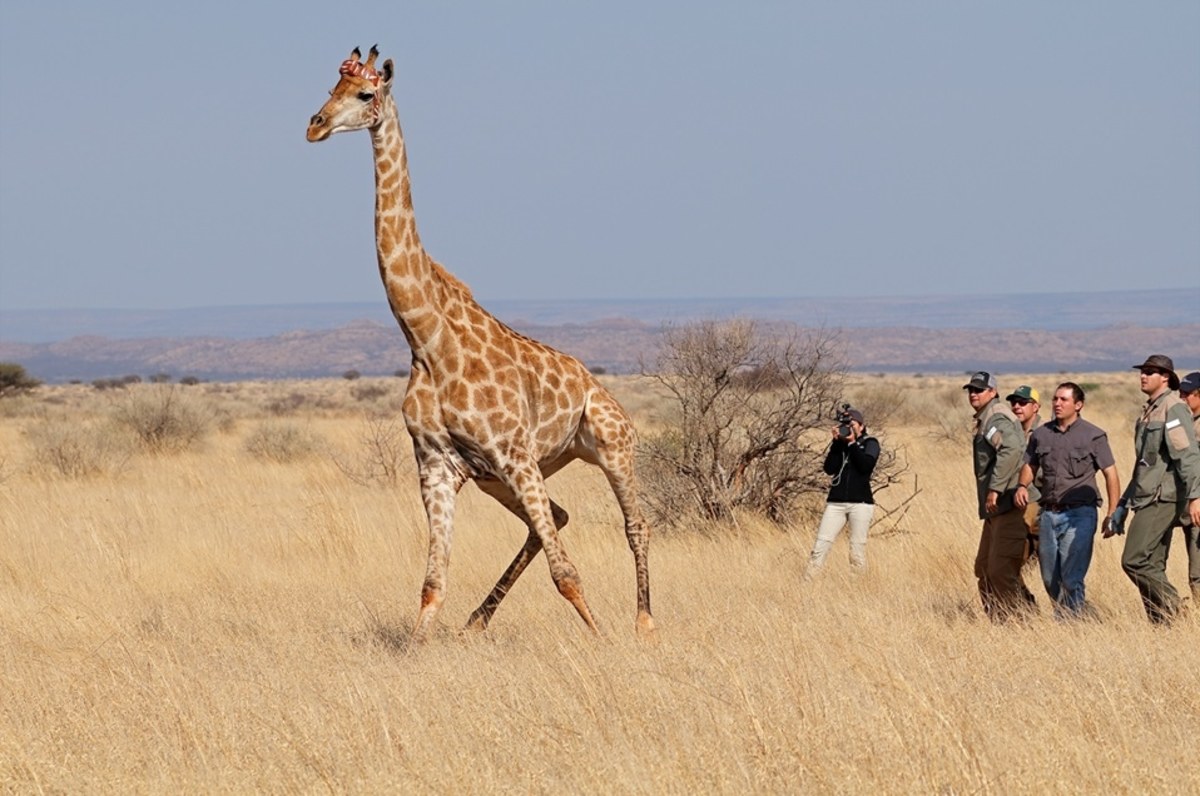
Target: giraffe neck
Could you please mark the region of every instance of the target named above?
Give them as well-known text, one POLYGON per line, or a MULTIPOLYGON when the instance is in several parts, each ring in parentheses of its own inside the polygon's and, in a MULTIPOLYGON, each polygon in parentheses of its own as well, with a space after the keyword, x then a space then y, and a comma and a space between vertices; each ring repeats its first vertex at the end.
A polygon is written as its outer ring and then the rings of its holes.
POLYGON ((370 131, 374 154, 376 190, 375 226, 379 269, 391 308, 404 333, 415 358, 419 358, 432 347, 440 330, 447 301, 445 281, 422 246, 418 235, 412 202, 406 150, 394 100, 390 95, 383 97, 382 121, 370 131))

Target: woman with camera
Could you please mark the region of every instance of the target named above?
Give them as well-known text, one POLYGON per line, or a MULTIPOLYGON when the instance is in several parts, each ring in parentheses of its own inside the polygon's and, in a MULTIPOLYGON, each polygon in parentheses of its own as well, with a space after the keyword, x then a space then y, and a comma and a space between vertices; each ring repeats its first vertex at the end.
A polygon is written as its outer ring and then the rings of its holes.
POLYGON ((831 547, 847 522, 850 527, 850 565, 857 571, 865 570, 868 529, 874 512, 874 502, 871 486, 871 475, 880 454, 880 443, 868 434, 862 413, 846 404, 838 416, 839 425, 832 429, 832 441, 824 463, 824 472, 832 477, 827 504, 818 529, 815 544, 811 554, 808 573, 812 575, 821 568, 831 547))

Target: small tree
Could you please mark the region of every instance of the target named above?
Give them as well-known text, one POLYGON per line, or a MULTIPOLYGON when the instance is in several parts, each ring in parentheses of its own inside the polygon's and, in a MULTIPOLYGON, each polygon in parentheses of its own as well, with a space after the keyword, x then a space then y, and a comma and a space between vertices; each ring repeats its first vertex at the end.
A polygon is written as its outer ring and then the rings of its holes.
POLYGON ((674 411, 664 430, 647 437, 640 450, 646 503, 659 521, 673 525, 689 515, 713 519, 732 519, 735 510, 752 510, 780 523, 788 520, 802 495, 826 492, 829 483, 822 470, 832 410, 840 400, 845 371, 831 333, 817 332, 804 336, 792 328, 770 336, 749 320, 728 322, 703 322, 667 331, 655 372, 644 374, 660 383, 670 395, 674 411))
POLYGON ((41 381, 29 376, 24 367, 17 363, 0 362, 0 398, 11 397, 29 392, 41 385, 41 381))

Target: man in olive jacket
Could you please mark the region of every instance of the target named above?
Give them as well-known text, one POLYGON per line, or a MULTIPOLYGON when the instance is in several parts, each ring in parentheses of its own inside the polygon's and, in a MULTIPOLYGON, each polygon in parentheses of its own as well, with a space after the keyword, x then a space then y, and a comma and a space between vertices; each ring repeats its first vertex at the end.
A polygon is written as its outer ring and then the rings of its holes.
POLYGON ((1179 594, 1166 578, 1166 564, 1173 528, 1182 518, 1200 526, 1200 454, 1188 406, 1173 392, 1181 385, 1171 359, 1163 355, 1152 355, 1142 365, 1134 366, 1140 373, 1140 388, 1148 398, 1136 426, 1134 439, 1136 460, 1134 472, 1110 522, 1117 534, 1123 530, 1126 510, 1133 510, 1121 566, 1139 590, 1148 618, 1154 623, 1169 623, 1179 611, 1179 594))
POLYGON ((973 439, 973 458, 977 492, 978 514, 983 523, 974 569, 984 610, 993 621, 1000 622, 1026 611, 1034 604, 1034 597, 1025 585, 1021 574, 1027 531, 1022 509, 1014 504, 1014 495, 1023 461, 1025 438, 1022 426, 1010 408, 998 399, 996 378, 988 372, 976 372, 963 388, 975 413, 975 431, 973 439))

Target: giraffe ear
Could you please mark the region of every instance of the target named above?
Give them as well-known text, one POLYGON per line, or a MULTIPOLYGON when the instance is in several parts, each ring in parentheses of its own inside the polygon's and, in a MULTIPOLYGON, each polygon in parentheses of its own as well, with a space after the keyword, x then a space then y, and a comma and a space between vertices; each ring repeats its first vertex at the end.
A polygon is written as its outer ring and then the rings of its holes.
POLYGON ((384 85, 390 85, 394 75, 394 66, 392 60, 389 58, 383 63, 380 74, 381 74, 384 85))

